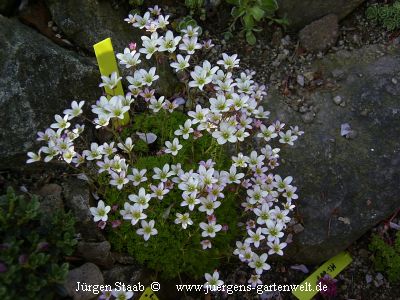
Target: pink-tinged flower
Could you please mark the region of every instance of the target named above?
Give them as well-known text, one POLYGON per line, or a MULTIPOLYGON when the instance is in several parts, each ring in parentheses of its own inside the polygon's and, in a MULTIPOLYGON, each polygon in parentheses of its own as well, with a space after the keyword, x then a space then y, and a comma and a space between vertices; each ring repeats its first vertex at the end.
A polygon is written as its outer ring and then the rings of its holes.
POLYGON ((132 42, 130 43, 129 44, 129 48, 131 51, 136 50, 137 45, 135 44, 137 43, 132 42))
POLYGON ((253 122, 254 127, 256 128, 260 128, 262 124, 263 124, 261 120, 259 120, 255 119, 253 122))
POLYGON ((328 288, 322 288, 320 292, 322 296, 329 298, 329 299, 336 296, 337 294, 337 280, 333 278, 328 274, 326 274, 318 280, 318 285, 320 282, 322 287, 326 286, 328 288))
POLYGON ((116 204, 117 205, 113 205, 111 210, 112 212, 116 212, 118 209, 118 205, 116 204))
POLYGON ((20 265, 24 265, 27 264, 29 258, 27 254, 22 254, 18 257, 18 261, 20 265))
POLYGON ((202 45, 203 49, 209 50, 210 49, 215 46, 212 42, 212 40, 210 39, 208 40, 206 40, 202 42, 202 45))
POLYGON ((39 242, 37 246, 37 251, 47 251, 49 247, 49 243, 45 242, 39 242))
POLYGON ((103 291, 101 295, 99 296, 98 300, 107 300, 111 299, 112 295, 112 292, 110 291, 103 291))
POLYGON ((97 226, 101 229, 103 230, 106 226, 107 223, 105 221, 102 221, 98 222, 97 226))
POLYGON ((214 222, 216 222, 216 218, 215 215, 211 214, 213 215, 209 215, 208 214, 207 219, 209 223, 214 222))
POLYGON ((112 228, 116 228, 119 227, 122 223, 120 220, 115 220, 111 222, 112 228))
POLYGON ((204 251, 206 249, 208 248, 211 248, 212 246, 212 244, 210 240, 203 240, 200 242, 204 251))
POLYGON ((226 224, 223 225, 221 230, 226 232, 227 230, 228 232, 229 226, 226 224))

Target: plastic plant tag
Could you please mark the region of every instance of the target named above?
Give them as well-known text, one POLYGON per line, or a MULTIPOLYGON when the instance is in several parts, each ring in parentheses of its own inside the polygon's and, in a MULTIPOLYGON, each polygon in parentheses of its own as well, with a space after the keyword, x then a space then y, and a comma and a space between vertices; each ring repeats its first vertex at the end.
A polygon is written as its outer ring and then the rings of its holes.
POLYGON ((151 299, 152 300, 158 300, 158 298, 154 292, 152 291, 150 287, 147 287, 139 299, 140 300, 147 300, 151 299))
MULTIPOLYGON (((106 38, 106 39, 98 43, 93 46, 98 64, 101 75, 110 77, 113 72, 116 72, 119 77, 119 72, 117 63, 111 40, 110 38, 106 38)), ((107 99, 115 95, 120 95, 124 96, 124 93, 121 81, 119 81, 115 89, 112 90, 105 86, 105 91, 107 94, 107 99)), ((117 124, 114 123, 115 126, 120 125, 127 125, 129 122, 129 112, 125 112, 123 121, 118 119, 117 124)))
POLYGON ((343 252, 332 258, 326 262, 308 277, 300 284, 296 287, 298 288, 292 292, 298 299, 303 300, 308 300, 318 293, 318 287, 317 287, 319 279, 326 274, 330 275, 333 278, 339 274, 342 270, 352 262, 352 259, 348 252, 343 252))

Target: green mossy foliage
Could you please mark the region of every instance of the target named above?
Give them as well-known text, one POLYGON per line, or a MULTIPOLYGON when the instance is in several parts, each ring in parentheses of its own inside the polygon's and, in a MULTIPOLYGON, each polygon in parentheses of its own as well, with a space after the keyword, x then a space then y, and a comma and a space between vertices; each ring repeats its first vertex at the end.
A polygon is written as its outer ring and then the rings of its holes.
POLYGON ((391 5, 385 4, 378 4, 372 5, 367 8, 366 13, 367 18, 376 22, 386 28, 387 30, 392 31, 400 28, 400 1, 398 0, 391 5))
POLYGON ((58 285, 62 283, 66 277, 69 267, 68 263, 63 263, 63 257, 72 253, 76 244, 74 236, 74 227, 75 221, 71 214, 57 211, 51 216, 42 216, 38 199, 35 195, 30 199, 16 195, 12 188, 9 188, 6 195, 0 196, 0 235, 1 239, 0 262, 5 269, 0 274, 0 299, 53 299, 58 285))
POLYGON ((377 235, 373 235, 371 243, 369 246, 370 250, 374 252, 374 262, 376 270, 381 272, 385 272, 391 282, 400 282, 400 231, 398 231, 393 245, 387 244, 381 237, 377 235))

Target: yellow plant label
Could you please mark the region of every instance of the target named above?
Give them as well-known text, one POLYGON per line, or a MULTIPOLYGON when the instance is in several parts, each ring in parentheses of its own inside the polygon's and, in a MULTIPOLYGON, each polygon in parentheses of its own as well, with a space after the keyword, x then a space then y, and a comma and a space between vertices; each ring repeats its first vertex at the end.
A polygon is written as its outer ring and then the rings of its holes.
POLYGON ((150 287, 147 287, 145 291, 143 293, 139 299, 140 300, 158 300, 158 298, 154 292, 152 291, 150 287))
POLYGON ((300 300, 307 300, 312 299, 313 296, 316 295, 323 286, 318 285, 318 280, 326 274, 330 275, 333 278, 337 276, 340 272, 352 262, 352 259, 348 252, 343 252, 332 258, 326 262, 308 277, 300 284, 297 287, 292 293, 300 300))
MULTIPOLYGON (((115 71, 119 77, 119 72, 117 63, 112 43, 110 38, 106 38, 106 39, 98 43, 93 46, 101 75, 110 77, 110 75, 115 71)), ((107 99, 114 95, 124 95, 123 87, 122 86, 121 81, 119 81, 115 89, 112 90, 105 86, 105 91, 107 94, 107 99)), ((124 119, 120 121, 113 125, 125 125, 129 123, 129 114, 128 112, 124 114, 124 119)))

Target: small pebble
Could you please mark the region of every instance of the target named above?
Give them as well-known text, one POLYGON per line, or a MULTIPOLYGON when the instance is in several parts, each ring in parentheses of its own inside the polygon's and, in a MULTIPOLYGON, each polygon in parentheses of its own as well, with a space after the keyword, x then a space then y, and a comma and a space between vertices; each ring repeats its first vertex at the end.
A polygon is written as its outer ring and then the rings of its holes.
POLYGON ((397 84, 398 82, 396 78, 392 78, 392 80, 391 80, 393 84, 397 84))
POLYGON ((340 105, 342 102, 342 97, 338 95, 334 97, 333 100, 336 105, 340 105))

